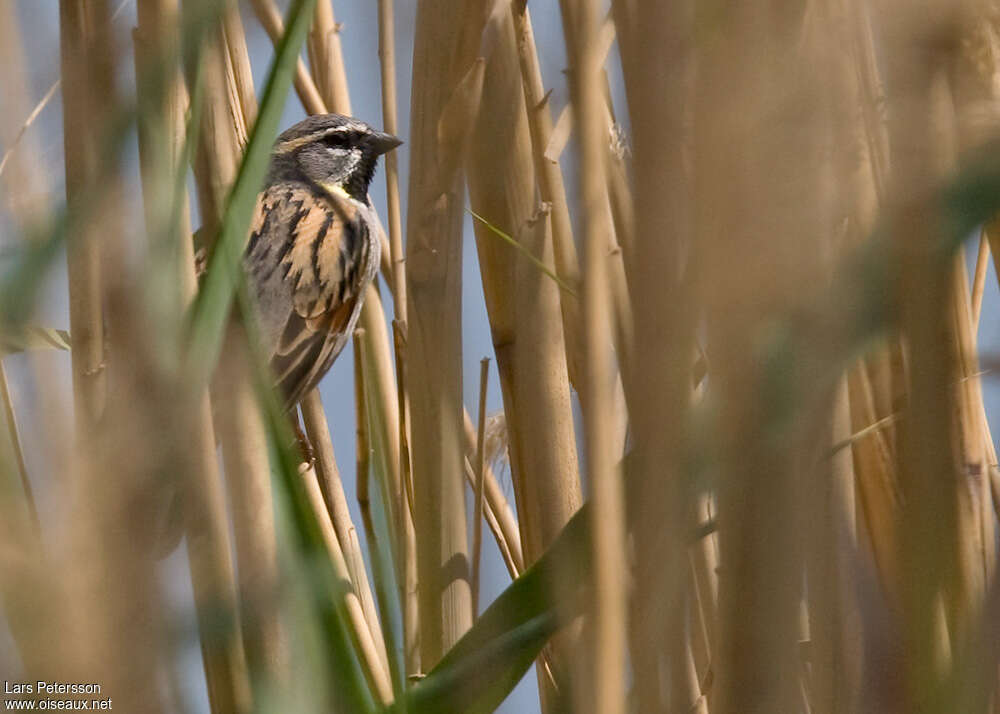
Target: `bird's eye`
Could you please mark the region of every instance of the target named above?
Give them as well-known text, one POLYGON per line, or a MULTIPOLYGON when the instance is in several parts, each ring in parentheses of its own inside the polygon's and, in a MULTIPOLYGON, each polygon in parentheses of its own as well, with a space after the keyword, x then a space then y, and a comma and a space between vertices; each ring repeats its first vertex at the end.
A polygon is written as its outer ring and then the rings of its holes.
POLYGON ((349 138, 344 132, 336 132, 326 136, 324 142, 329 148, 338 149, 342 149, 347 148, 349 142, 349 138))

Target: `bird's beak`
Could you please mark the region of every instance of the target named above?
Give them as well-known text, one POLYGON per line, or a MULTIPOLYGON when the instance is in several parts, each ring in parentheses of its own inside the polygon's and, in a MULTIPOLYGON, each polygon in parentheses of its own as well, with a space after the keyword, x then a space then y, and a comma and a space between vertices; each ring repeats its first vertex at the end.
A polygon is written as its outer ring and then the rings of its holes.
POLYGON ((395 148, 403 143, 401 139, 391 134, 380 132, 372 132, 368 140, 369 145, 374 148, 377 155, 381 155, 395 148))

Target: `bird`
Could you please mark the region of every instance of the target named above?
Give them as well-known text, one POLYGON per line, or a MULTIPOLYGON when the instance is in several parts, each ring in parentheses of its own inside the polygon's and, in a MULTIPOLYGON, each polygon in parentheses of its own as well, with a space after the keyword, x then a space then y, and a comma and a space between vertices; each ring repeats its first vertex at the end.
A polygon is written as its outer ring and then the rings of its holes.
POLYGON ((379 268, 381 244, 378 220, 367 193, 379 157, 403 143, 397 136, 376 130, 358 119, 339 114, 312 115, 280 134, 273 146, 264 186, 257 197, 243 260, 249 294, 255 307, 261 346, 270 363, 277 389, 290 410, 323 378, 352 335, 362 307, 365 291, 379 268))

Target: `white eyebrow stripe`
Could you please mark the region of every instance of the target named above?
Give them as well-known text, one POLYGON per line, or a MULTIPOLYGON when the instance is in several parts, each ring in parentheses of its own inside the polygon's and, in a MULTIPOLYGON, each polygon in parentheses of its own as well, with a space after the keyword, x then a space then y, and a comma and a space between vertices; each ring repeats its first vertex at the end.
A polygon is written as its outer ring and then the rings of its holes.
POLYGON ((346 133, 354 131, 360 131, 363 129, 355 124, 346 124, 329 128, 300 137, 286 141, 275 147, 274 152, 281 154, 287 153, 296 149, 306 144, 311 143, 326 136, 337 133, 346 133))

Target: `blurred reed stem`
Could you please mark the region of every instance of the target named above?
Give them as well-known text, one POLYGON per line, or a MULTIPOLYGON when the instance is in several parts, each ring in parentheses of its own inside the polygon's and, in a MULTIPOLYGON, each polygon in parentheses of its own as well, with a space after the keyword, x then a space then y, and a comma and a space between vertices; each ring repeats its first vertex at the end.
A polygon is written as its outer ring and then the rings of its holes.
POLYGON ((585 453, 594 512, 592 535, 594 588, 591 604, 591 652, 588 661, 587 698, 579 703, 591 711, 613 714, 625 712, 626 614, 625 572, 623 564, 625 549, 624 499, 611 445, 614 364, 611 349, 613 329, 607 255, 611 225, 606 194, 606 129, 603 97, 601 92, 602 60, 598 46, 598 9, 597 2, 564 0, 560 3, 571 71, 570 88, 578 137, 584 233, 583 284, 584 341, 587 358, 584 375, 584 417, 585 453))

